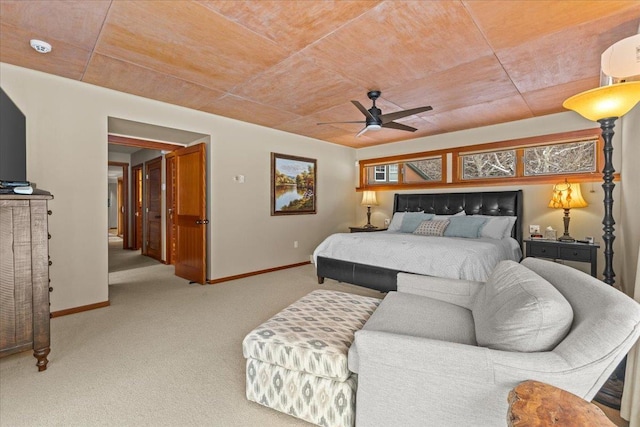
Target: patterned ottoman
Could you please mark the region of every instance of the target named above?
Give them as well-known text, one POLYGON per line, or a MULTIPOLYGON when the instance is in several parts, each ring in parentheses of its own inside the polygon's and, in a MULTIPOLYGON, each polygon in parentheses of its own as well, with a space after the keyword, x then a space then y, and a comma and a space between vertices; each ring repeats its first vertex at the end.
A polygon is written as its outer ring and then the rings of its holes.
POLYGON ((353 340, 354 333, 362 327, 379 304, 380 299, 327 290, 315 290, 295 302, 249 333, 243 341, 243 353, 246 360, 246 396, 250 400, 321 426, 353 426, 355 422, 355 401, 357 377, 348 370, 347 354, 353 340))

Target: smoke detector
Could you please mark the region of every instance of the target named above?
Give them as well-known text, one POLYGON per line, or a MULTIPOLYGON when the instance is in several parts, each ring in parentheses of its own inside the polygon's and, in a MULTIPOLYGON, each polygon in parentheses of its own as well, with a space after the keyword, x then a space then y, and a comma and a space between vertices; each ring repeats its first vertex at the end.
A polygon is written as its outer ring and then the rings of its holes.
POLYGON ((43 54, 48 53, 52 50, 52 46, 48 43, 40 40, 35 39, 31 39, 30 42, 31 47, 38 52, 43 54))

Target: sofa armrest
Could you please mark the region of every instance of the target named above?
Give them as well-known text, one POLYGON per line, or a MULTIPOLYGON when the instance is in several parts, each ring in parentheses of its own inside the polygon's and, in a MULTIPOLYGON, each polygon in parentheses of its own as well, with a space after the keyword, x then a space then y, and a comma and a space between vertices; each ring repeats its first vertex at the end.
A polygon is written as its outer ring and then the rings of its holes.
MULTIPOLYGON (((529 379, 527 371, 505 376, 500 375, 504 370, 511 372, 512 367, 502 365, 506 360, 495 361, 496 351, 486 348, 377 331, 362 330, 355 333, 354 345, 357 349, 358 384, 356 410, 359 425, 376 426, 387 426, 391 425, 414 426, 434 425, 443 426, 476 425, 503 425, 508 407, 507 397, 510 390, 522 381, 529 379)), ((526 364, 531 367, 539 363, 567 367, 557 355, 549 352, 536 354, 536 363, 526 364)), ((526 353, 521 353, 521 361, 527 358, 526 353)))
POLYGON ((405 273, 398 273, 397 278, 397 288, 398 292, 409 293, 429 297, 458 305, 470 309, 477 294, 484 284, 484 282, 480 282, 456 279, 445 278, 405 273))

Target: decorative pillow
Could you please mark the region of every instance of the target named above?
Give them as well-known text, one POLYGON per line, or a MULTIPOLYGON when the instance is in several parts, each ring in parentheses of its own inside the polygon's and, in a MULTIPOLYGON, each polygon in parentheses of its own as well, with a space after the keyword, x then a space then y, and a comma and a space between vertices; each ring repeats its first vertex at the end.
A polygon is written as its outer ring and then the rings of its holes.
POLYGON ((412 233, 418 226, 421 222, 432 219, 434 215, 432 214, 426 214, 422 212, 405 212, 402 220, 402 224, 399 231, 406 233, 412 233))
POLYGON ((499 263, 489 277, 487 281, 476 297, 472 310, 475 326, 477 345, 502 350, 524 352, 533 352, 550 351, 563 339, 570 329, 573 319, 573 311, 571 306, 559 291, 550 283, 528 268, 513 261, 508 260, 499 263))
POLYGON ((479 238, 479 231, 486 221, 486 218, 481 218, 469 216, 458 217, 454 216, 449 219, 450 223, 445 231, 444 236, 449 237, 479 238))
POLYGON ((403 219, 405 212, 395 212, 389 225, 387 231, 394 232, 399 232, 402 224, 403 219))
POLYGON ((422 221, 413 233, 414 234, 424 235, 429 236, 443 236, 445 230, 449 224, 449 220, 425 220, 427 221, 422 221))

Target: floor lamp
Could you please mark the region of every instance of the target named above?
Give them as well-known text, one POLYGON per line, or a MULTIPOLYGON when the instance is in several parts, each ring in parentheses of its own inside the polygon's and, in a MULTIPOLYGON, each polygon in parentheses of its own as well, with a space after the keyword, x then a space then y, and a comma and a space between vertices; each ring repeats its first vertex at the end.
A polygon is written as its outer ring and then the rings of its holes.
POLYGON ((603 170, 604 207, 603 230, 605 269, 603 274, 605 283, 613 286, 615 282, 615 274, 613 268, 613 261, 614 221, 612 210, 613 206, 613 190, 615 186, 613 181, 614 169, 612 162, 612 154, 613 150, 612 141, 614 131, 615 121, 631 110, 640 100, 640 80, 631 82, 617 83, 607 86, 603 86, 580 93, 569 98, 562 104, 565 108, 575 111, 587 119, 599 122, 602 130, 602 135, 604 142, 604 158, 605 162, 603 170))

